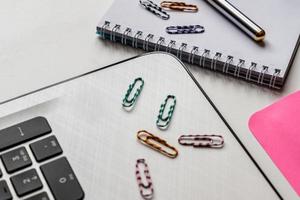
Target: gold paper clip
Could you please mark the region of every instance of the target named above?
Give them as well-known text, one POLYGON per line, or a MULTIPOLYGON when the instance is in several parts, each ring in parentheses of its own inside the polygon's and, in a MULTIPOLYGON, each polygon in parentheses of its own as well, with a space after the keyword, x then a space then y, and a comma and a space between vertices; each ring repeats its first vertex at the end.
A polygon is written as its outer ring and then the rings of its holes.
POLYGON ((181 135, 178 140, 179 144, 187 146, 192 146, 196 148, 204 147, 213 148, 222 148, 224 145, 224 140, 222 136, 218 135, 181 135))
POLYGON ((138 130, 137 136, 138 140, 143 144, 161 153, 162 154, 171 158, 176 158, 178 154, 178 152, 176 148, 170 145, 164 140, 144 130, 140 130, 139 132, 138 130))
POLYGON ((163 8, 170 10, 182 11, 187 12, 196 12, 198 11, 198 7, 195 5, 191 4, 187 4, 184 2, 176 2, 168 1, 165 1, 161 2, 160 6, 163 8))

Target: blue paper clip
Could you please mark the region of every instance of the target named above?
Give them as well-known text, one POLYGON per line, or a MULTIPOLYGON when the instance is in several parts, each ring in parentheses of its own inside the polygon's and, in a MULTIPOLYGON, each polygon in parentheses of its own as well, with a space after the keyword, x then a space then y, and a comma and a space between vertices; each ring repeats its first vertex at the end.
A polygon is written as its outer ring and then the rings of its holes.
POLYGON ((205 28, 203 26, 199 25, 185 25, 183 26, 172 26, 166 27, 166 32, 169 34, 194 34, 201 33, 205 32, 205 28))

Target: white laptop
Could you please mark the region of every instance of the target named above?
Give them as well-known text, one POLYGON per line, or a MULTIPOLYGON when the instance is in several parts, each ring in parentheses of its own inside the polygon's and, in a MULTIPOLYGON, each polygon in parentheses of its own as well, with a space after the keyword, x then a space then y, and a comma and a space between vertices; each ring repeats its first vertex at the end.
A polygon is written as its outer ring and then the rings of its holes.
POLYGON ((95 200, 135 200, 142 199, 136 177, 136 161, 143 158, 147 162, 153 185, 153 199, 161 200, 238 199, 280 199, 280 192, 269 183, 245 152, 245 148, 237 140, 233 132, 201 88, 183 64, 173 56, 159 53, 140 56, 85 74, 15 98, 0 104, 0 152, 1 156, 0 169, 0 200, 16 199, 37 200, 78 200, 82 199, 95 200), (179 136, 191 134, 211 134, 224 136, 224 148, 197 148, 190 146, 183 146, 178 143, 179 136), (145 130, 165 140, 179 151, 178 157, 172 159, 140 143, 137 137, 138 130, 145 130), (173 117, 167 130, 157 129, 156 121, 159 110, 167 95, 176 95, 177 102, 173 117), (139 76, 146 83, 133 109, 129 112, 122 108, 122 101, 129 85, 139 76))

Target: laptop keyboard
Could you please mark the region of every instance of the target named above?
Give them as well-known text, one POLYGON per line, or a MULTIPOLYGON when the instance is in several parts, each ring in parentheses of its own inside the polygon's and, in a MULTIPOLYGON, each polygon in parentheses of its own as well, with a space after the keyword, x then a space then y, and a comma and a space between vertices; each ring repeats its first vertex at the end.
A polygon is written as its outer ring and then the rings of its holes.
POLYGON ((13 199, 12 193, 14 193, 25 200, 49 200, 49 196, 46 192, 41 190, 44 188, 41 179, 46 179, 45 180, 49 187, 55 200, 80 200, 84 198, 84 193, 66 157, 60 157, 49 162, 46 161, 62 154, 63 151, 56 137, 53 135, 47 137, 31 143, 28 149, 21 144, 33 140, 51 133, 52 131, 50 125, 44 117, 37 117, 4 129, 0 131, 0 152, 6 151, 1 154, 1 159, 5 169, 0 169, 0 200, 9 200, 13 199), (40 167, 32 167, 34 162, 41 163, 40 167), (7 180, 3 178, 3 173, 7 173, 8 177, 7 180), (34 157, 32 159, 27 151, 31 151, 34 157), (9 188, 8 184, 12 184, 12 189, 9 188), (38 172, 40 170, 42 177, 40 177, 38 172), (38 194, 32 196, 32 194, 38 192, 38 194))

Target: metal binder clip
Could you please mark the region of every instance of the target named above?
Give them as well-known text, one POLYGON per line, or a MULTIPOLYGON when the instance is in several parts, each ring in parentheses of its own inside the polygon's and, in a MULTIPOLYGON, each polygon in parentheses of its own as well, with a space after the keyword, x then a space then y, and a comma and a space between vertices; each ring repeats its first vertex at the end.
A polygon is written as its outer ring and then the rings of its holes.
POLYGON ((178 140, 179 144, 187 146, 192 146, 196 148, 204 147, 211 148, 222 148, 224 145, 224 140, 222 136, 218 135, 181 135, 178 140))
POLYGON ((166 32, 169 34, 194 34, 201 33, 205 32, 205 28, 203 26, 199 25, 185 25, 183 26, 172 26, 166 27, 166 32))
POLYGON ((159 112, 156 123, 157 127, 161 129, 166 129, 168 126, 171 120, 175 109, 176 103, 176 97, 173 95, 168 95, 164 102, 164 103, 161 104, 159 112), (169 107, 168 111, 166 111, 165 112, 168 101, 171 101, 171 103, 169 107))
POLYGON ((157 16, 164 20, 166 20, 170 18, 170 16, 167 12, 166 13, 163 9, 153 2, 149 0, 139 0, 140 3, 144 8, 152 13, 157 16))
POLYGON ((195 5, 191 4, 187 4, 184 2, 176 2, 168 1, 164 1, 162 2, 161 2, 160 6, 169 10, 183 11, 186 12, 196 12, 198 11, 198 7, 195 5))
POLYGON ((133 106, 136 102, 136 101, 142 90, 144 85, 144 80, 140 77, 138 78, 136 78, 132 84, 130 84, 128 89, 126 93, 124 98, 123 99, 122 106, 125 108, 129 108, 133 106), (136 88, 135 93, 133 93, 133 90, 138 82, 140 83, 140 86, 136 88))
POLYGON ((154 194, 153 184, 151 178, 148 166, 145 160, 146 159, 138 159, 136 163, 136 172, 135 170, 136 175, 136 179, 138 184, 139 190, 141 195, 144 200, 150 200, 153 198, 154 194), (141 169, 143 166, 144 170, 142 171, 141 169), (147 181, 145 182, 147 183, 143 183, 143 180, 147 181))
POLYGON ((138 140, 143 144, 155 150, 168 157, 172 158, 176 158, 178 154, 178 152, 176 148, 170 145, 164 140, 144 130, 140 130, 142 131, 138 131, 137 136, 138 140))

